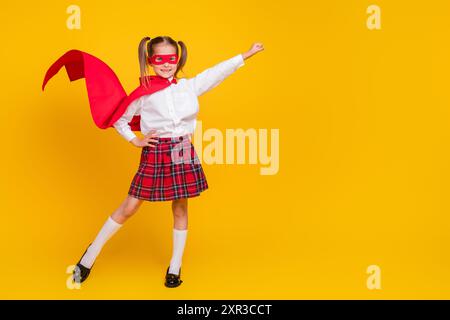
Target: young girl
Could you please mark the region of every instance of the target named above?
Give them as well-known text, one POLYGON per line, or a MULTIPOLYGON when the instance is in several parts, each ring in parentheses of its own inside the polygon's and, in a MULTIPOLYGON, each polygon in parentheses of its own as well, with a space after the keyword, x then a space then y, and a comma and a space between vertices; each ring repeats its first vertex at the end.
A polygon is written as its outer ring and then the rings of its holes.
POLYGON ((93 242, 87 248, 74 270, 74 281, 80 283, 86 280, 96 259, 104 245, 140 207, 143 201, 171 201, 174 220, 173 231, 173 246, 172 257, 165 275, 165 287, 178 287, 181 283, 181 263, 187 235, 188 217, 188 198, 195 197, 208 188, 207 180, 191 140, 196 124, 196 117, 199 110, 198 97, 215 87, 239 68, 244 65, 244 61, 263 49, 262 43, 254 43, 248 51, 233 57, 205 70, 192 78, 177 78, 178 74, 187 61, 187 47, 181 40, 177 42, 167 36, 152 38, 144 37, 139 44, 139 58, 142 84, 148 85, 148 66, 152 68, 159 80, 167 81, 167 87, 152 94, 144 95, 132 102, 121 117, 114 123, 114 127, 122 137, 135 147, 142 148, 139 167, 131 182, 127 197, 117 209, 109 216, 93 242), (135 115, 140 115, 141 138, 137 137, 131 129, 129 123, 135 115))

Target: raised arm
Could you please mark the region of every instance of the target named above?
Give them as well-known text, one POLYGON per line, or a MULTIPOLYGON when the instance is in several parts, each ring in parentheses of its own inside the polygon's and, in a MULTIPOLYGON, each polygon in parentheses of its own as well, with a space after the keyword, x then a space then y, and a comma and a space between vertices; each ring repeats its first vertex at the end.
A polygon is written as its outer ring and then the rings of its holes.
POLYGON ((115 122, 113 126, 118 132, 120 134, 129 142, 135 138, 136 136, 131 129, 131 128, 128 123, 132 120, 133 116, 137 113, 140 113, 142 99, 138 98, 131 103, 130 104, 124 114, 115 122))
POLYGON ((189 79, 187 79, 188 83, 193 89, 196 95, 199 96, 207 92, 215 87, 238 69, 244 65, 244 60, 247 59, 263 49, 262 43, 254 43, 250 49, 246 52, 235 56, 227 60, 221 62, 212 67, 205 70, 194 77, 189 79))
POLYGON ((198 74, 194 77, 186 80, 191 87, 197 96, 199 96, 207 92, 218 85, 226 78, 236 71, 236 70, 244 65, 244 59, 241 53, 227 60, 221 62, 212 67, 209 68, 198 74))

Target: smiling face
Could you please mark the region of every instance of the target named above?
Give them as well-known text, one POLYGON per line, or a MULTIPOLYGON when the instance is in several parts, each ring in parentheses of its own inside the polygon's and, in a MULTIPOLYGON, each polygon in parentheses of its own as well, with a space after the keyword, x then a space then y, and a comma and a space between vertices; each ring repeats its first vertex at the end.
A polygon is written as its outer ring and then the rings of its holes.
MULTIPOLYGON (((174 75, 177 69, 177 64, 171 63, 167 61, 161 64, 157 64, 149 63, 149 64, 153 69, 156 74, 160 76, 165 78, 169 78, 174 75)), ((176 54, 176 49, 171 44, 160 43, 153 46, 153 51, 154 51, 152 56, 159 55, 167 55, 176 54)), ((162 59, 157 57, 155 61, 159 61, 162 59)), ((173 60, 173 58, 168 60, 173 60)))

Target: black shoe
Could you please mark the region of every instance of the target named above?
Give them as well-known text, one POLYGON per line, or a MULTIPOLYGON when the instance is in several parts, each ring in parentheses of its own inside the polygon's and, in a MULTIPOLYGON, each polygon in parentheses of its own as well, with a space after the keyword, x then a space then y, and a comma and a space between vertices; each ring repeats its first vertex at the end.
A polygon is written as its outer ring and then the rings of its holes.
POLYGON ((177 287, 183 282, 180 278, 181 274, 181 266, 178 275, 170 273, 169 272, 170 265, 167 269, 165 279, 165 286, 170 288, 177 287))
POLYGON ((73 272, 73 280, 77 283, 81 283, 85 281, 88 277, 93 266, 93 264, 91 268, 88 268, 82 265, 81 262, 82 259, 86 253, 89 247, 92 243, 91 243, 85 251, 77 264, 73 272))

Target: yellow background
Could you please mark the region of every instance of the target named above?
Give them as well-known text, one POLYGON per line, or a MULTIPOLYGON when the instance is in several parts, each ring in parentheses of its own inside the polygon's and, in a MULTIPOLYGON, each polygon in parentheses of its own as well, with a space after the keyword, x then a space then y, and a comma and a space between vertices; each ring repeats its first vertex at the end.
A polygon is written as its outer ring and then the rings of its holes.
POLYGON ((1 131, 2 147, 0 298, 83 299, 128 298, 145 299, 272 299, 335 299, 450 298, 449 212, 450 168, 449 60, 450 4, 447 0, 419 2, 401 1, 231 1, 128 1, 48 1, 4 2, 0 11, 3 106, 1 131), (70 83, 64 69, 41 91, 42 80, 48 67, 67 50, 78 49, 94 54, 112 67, 129 93, 138 83, 137 45, 143 36, 169 35, 187 44, 189 55, 184 76, 193 76, 206 68, 249 49, 253 42, 262 42, 265 48, 215 89, 201 97, 199 118, 207 128, 280 129, 280 170, 276 176, 260 176, 260 165, 203 165, 211 189, 189 202, 189 231, 183 259, 182 286, 174 290, 162 286, 172 247, 172 216, 170 203, 144 203, 138 213, 106 244, 88 280, 79 291, 66 289, 66 267, 75 264, 104 222, 125 197, 139 160, 140 150, 131 146, 113 130, 98 130, 91 118, 84 80, 70 83), (368 30, 366 9, 371 4, 380 5, 382 30, 368 30), (81 7, 81 30, 68 30, 66 8, 73 3, 81 7), (366 285, 368 265, 381 267, 381 290, 369 290, 366 285))

